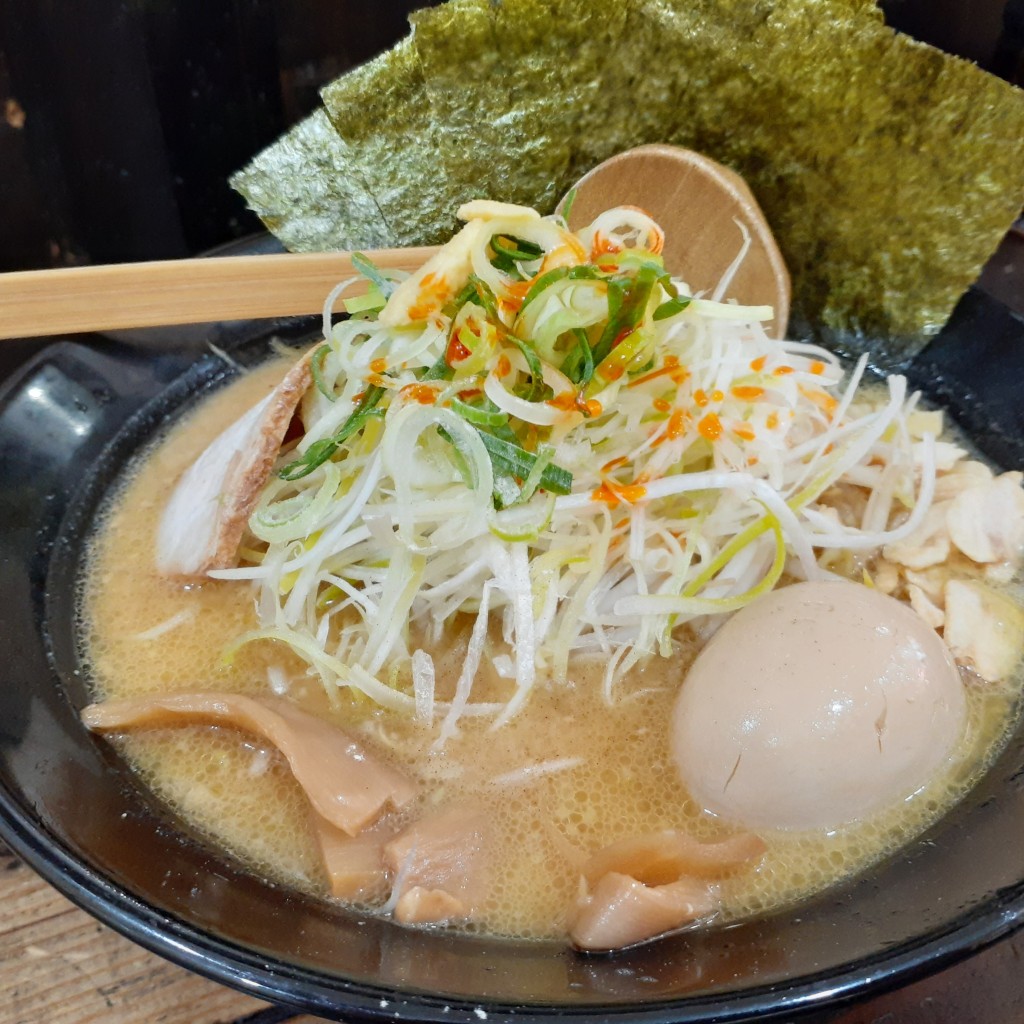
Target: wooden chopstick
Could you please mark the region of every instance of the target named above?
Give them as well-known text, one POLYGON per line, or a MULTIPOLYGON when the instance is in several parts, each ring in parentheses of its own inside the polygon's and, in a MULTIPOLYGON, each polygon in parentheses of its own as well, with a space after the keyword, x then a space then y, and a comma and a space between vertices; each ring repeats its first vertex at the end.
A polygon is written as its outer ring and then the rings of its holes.
MULTIPOLYGON (((320 254, 283 254, 205 258, 0 273, 0 339, 179 324, 319 313, 330 289, 354 272, 350 253, 339 252, 320 254)), ((365 254, 382 269, 414 271, 437 250, 431 247, 371 251, 365 254)), ((357 284, 346 295, 365 293, 365 285, 357 284)))

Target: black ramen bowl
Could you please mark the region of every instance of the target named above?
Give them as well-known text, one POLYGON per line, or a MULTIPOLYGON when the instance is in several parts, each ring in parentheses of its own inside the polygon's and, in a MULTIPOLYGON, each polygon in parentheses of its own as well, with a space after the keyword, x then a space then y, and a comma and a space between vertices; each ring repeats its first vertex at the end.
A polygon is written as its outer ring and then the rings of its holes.
MULTIPOLYGON (((288 891, 257 877, 191 830, 153 797, 106 743, 84 730, 77 712, 89 700, 75 634, 76 586, 84 544, 104 496, 129 459, 172 417, 268 351, 274 339, 299 344, 317 328, 311 319, 172 332, 182 346, 145 347, 119 340, 54 344, 23 367, 0 394, 0 557, 3 566, 0 632, 5 668, 0 694, 0 838, 72 900, 132 939, 179 964, 256 995, 325 1016, 365 1020, 478 1021, 492 1019, 658 1022, 719 1021, 798 1014, 863 997, 937 969, 992 943, 1024 922, 1024 733, 1018 732, 979 786, 926 834, 868 872, 786 912, 717 930, 688 933, 617 956, 585 957, 556 944, 523 944, 462 935, 414 932, 288 891), (195 336, 212 337, 231 357, 187 344, 195 336)), ((947 406, 988 455, 1008 468, 1024 467, 1024 320, 977 289, 966 294, 949 326, 909 368, 913 384, 947 406)))

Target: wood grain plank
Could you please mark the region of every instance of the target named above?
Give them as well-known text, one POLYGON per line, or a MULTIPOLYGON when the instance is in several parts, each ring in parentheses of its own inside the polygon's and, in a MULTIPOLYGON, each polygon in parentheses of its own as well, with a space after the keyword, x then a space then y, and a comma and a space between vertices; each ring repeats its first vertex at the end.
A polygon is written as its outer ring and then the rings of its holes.
MULTIPOLYGON (((200 978, 149 953, 99 923, 73 905, 4 849, 0 851, 0 1024, 227 1024, 268 1010, 268 1004, 200 978)), ((296 1015, 274 1008, 275 1022, 292 1021, 296 1015)))

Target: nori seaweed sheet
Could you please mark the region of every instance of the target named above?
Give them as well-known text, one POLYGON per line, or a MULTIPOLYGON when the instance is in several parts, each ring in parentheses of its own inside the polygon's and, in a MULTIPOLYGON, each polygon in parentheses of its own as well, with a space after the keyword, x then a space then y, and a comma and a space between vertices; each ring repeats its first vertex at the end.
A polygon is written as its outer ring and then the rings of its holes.
POLYGON ((550 210, 561 196, 582 145, 589 166, 594 163, 592 140, 601 136, 604 149, 615 144, 603 122, 607 107, 600 95, 600 72, 625 25, 625 3, 603 5, 597 13, 591 0, 462 0, 413 15, 414 39, 436 119, 444 125, 446 165, 453 180, 460 182, 472 196, 493 196, 550 210), (480 150, 490 157, 481 167, 480 150))
MULTIPOLYGON (((938 331, 1024 202, 1024 94, 967 63, 892 31, 864 3, 832 1, 828 18, 821 16, 824 5, 792 0, 748 4, 723 2, 707 5, 703 16, 728 14, 718 23, 735 38, 735 49, 696 40, 696 49, 685 47, 684 64, 711 52, 713 69, 690 116, 667 140, 698 149, 737 169, 751 185, 775 231, 793 277, 796 326, 839 349, 854 352, 869 349, 877 364, 892 367, 906 361, 938 331)), ((677 33, 689 43, 697 4, 675 0, 677 33)), ((704 18, 698 33, 708 33, 704 18)))
POLYGON ((262 152, 245 168, 232 176, 230 183, 287 248, 294 251, 321 251, 375 248, 388 243, 379 210, 370 193, 348 168, 346 148, 322 110, 317 110, 262 152))
POLYGON ((352 167, 374 197, 384 221, 386 235, 394 246, 443 242, 455 226, 455 211, 464 194, 451 184, 442 155, 439 128, 433 118, 420 65, 409 37, 393 48, 329 84, 321 93, 325 107, 338 134, 344 140, 352 167))
POLYGON ((872 0, 626 0, 608 5, 579 0, 453 0, 413 16, 414 36, 389 53, 335 82, 323 92, 332 120, 345 144, 345 165, 379 203, 389 240, 402 244, 440 240, 451 230, 456 205, 475 195, 528 203, 548 212, 573 180, 603 158, 642 142, 666 141, 690 147, 732 166, 747 179, 776 233, 794 279, 794 326, 848 352, 871 346, 876 364, 891 367, 905 361, 938 330, 1024 202, 1024 94, 973 66, 889 30, 872 0))
POLYGON ((778 4, 762 36, 770 61, 792 72, 774 78, 771 135, 760 140, 763 148, 782 141, 786 160, 800 167, 799 174, 784 175, 766 165, 757 174, 746 158, 744 170, 761 196, 770 222, 777 225, 798 290, 799 311, 808 322, 821 325, 831 338, 861 350, 871 338, 894 341, 880 350, 892 364, 909 357, 942 327, 961 295, 976 277, 1024 202, 1024 94, 974 66, 856 15, 838 16, 830 23, 828 47, 815 46, 821 32, 805 5, 791 1, 778 4), (818 55, 813 69, 800 56, 813 45, 818 55))

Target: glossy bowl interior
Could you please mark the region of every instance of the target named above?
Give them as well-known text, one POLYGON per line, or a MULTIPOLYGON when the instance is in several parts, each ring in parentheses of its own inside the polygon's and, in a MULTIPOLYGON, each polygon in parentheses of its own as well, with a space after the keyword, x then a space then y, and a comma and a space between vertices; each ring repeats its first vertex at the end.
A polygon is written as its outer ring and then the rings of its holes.
MULTIPOLYGON (((924 836, 872 871, 791 911, 724 929, 690 933, 614 957, 584 957, 555 944, 519 944, 471 937, 412 932, 284 890, 253 875, 179 822, 150 795, 108 746, 82 728, 76 712, 88 699, 74 631, 75 590, 84 542, 100 502, 126 462, 167 420, 236 372, 222 357, 105 341, 101 344, 60 343, 45 350, 8 383, 0 396, 0 558, 3 569, 0 633, 6 671, 0 691, 0 837, 70 898, 133 939, 176 962, 247 991, 328 1017, 472 1022, 510 1014, 528 1020, 726 1021, 819 1008, 895 985, 966 955, 1024 923, 1024 739, 1019 733, 975 791, 924 836)), ((908 368, 913 383, 947 404, 988 455, 1009 468, 1024 467, 1024 320, 976 290, 963 299, 948 329, 908 368)), ((273 338, 299 343, 311 337, 314 321, 223 325, 216 338, 243 365, 264 357, 273 338)))

